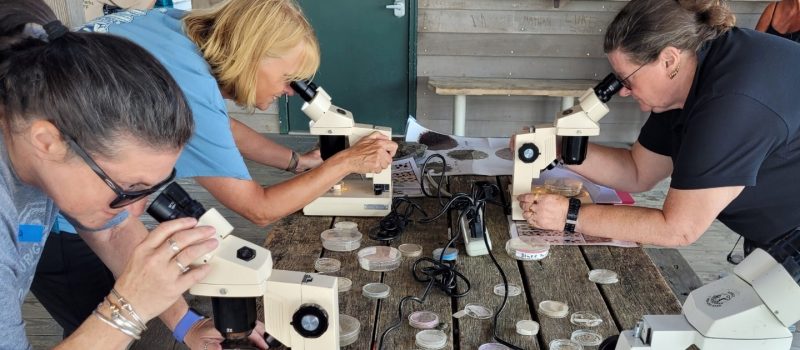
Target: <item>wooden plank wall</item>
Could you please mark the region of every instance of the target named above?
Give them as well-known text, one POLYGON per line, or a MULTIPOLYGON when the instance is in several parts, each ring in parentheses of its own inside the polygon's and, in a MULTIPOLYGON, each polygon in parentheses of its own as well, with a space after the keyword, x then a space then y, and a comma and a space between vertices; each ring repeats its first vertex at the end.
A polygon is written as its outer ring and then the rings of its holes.
MULTIPOLYGON (((435 95, 427 86, 427 78, 431 76, 553 79, 601 79, 611 70, 602 50, 603 36, 607 25, 627 1, 561 1, 560 8, 553 8, 553 0, 419 0, 417 115, 422 124, 436 130, 449 133, 452 129, 453 97, 435 95)), ((469 96, 467 100, 467 114, 466 135, 471 136, 505 136, 531 123, 549 122, 560 108, 559 98, 535 97, 497 97, 469 96)), ((597 141, 633 142, 646 117, 631 98, 617 98, 608 103, 612 112, 601 121, 601 135, 593 139, 597 141)), ((737 24, 742 27, 753 28, 767 2, 759 1, 735 1, 730 3, 737 16, 737 24)))

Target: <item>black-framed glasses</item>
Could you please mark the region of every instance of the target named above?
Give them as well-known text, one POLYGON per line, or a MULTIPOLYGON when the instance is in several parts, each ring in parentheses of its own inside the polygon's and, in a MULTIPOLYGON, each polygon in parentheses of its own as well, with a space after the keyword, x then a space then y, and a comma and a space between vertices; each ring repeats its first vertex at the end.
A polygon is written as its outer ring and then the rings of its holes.
POLYGON ((140 200, 157 191, 165 185, 173 181, 177 172, 174 168, 169 176, 161 182, 147 189, 135 191, 124 191, 121 186, 115 183, 99 166, 77 142, 69 135, 62 133, 69 145, 84 161, 112 190, 118 196, 108 205, 114 209, 121 208, 140 200))
POLYGON ((643 67, 648 63, 645 63, 641 65, 638 68, 628 75, 623 79, 618 78, 623 86, 624 87, 629 90, 631 90, 631 86, 629 81, 629 77, 630 78, 643 67))

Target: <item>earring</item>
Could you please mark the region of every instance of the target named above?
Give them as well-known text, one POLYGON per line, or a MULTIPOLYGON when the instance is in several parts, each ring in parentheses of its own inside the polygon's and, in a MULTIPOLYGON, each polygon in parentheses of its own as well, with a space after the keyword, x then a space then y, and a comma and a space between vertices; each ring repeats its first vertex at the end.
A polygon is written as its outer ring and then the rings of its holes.
POLYGON ((670 75, 668 75, 671 80, 675 78, 675 77, 678 73, 680 66, 679 68, 679 64, 673 71, 668 74, 670 75))

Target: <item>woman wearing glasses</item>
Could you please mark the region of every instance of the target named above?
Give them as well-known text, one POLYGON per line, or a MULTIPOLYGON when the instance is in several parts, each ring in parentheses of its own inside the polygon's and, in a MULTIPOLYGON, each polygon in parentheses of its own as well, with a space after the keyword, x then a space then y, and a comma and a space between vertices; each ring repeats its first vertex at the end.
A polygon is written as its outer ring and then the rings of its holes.
POLYGON ((662 209, 636 207, 587 205, 571 209, 566 198, 550 195, 525 195, 520 197, 527 222, 542 228, 564 230, 566 215, 577 216, 576 231, 592 235, 666 246, 691 245, 716 218, 757 246, 765 246, 800 227, 800 186, 796 180, 800 170, 800 97, 798 93, 800 45, 778 37, 734 26, 734 17, 724 4, 715 0, 633 0, 626 5, 607 28, 604 47, 612 67, 625 85, 619 95, 633 97, 644 111, 651 113, 631 150, 590 145, 585 163, 570 168, 600 184, 631 192, 645 191, 671 175, 671 185, 662 209))
POLYGON ((0 309, 0 349, 29 349, 21 308, 45 241, 59 209, 76 224, 112 241, 123 240, 135 250, 112 250, 119 245, 101 242, 95 247, 118 277, 114 286, 75 333, 60 344, 58 348, 91 349, 124 349, 146 329, 146 322, 160 314, 167 323, 181 317, 182 293, 208 273, 208 266, 188 270, 184 264, 214 249, 213 229, 208 227, 194 228, 195 220, 176 220, 161 225, 148 234, 136 217, 146 203, 140 200, 172 180, 176 158, 192 133, 193 121, 182 94, 166 70, 148 53, 131 42, 116 37, 85 33, 70 33, 41 0, 0 0, 0 189, 0 309))

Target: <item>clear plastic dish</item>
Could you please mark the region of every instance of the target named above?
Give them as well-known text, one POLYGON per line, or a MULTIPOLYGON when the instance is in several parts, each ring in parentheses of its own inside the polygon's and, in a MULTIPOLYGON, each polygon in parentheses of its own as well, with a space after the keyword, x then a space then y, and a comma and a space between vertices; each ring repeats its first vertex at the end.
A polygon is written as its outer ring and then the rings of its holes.
POLYGON ((439 316, 435 313, 428 311, 417 311, 410 314, 408 318, 410 326, 417 329, 432 329, 437 327, 439 323, 439 316))
POLYGON ((388 297, 390 293, 391 288, 387 285, 383 283, 368 283, 362 287, 362 294, 366 297, 374 299, 380 299, 388 297))
POLYGON ((584 327, 595 327, 600 325, 603 323, 603 319, 600 316, 593 312, 587 311, 576 311, 571 315, 570 320, 571 323, 577 326, 584 327))
POLYGON ((539 260, 543 259, 548 255, 550 247, 548 243, 536 238, 528 236, 522 236, 509 239, 506 243, 506 250, 509 255, 517 260, 528 261, 539 260))
POLYGON ((339 314, 340 340, 340 346, 343 347, 351 344, 355 342, 358 338, 360 330, 360 321, 357 319, 351 316, 343 314, 339 314))
POLYGON ((415 337, 416 345, 426 349, 440 349, 444 347, 447 343, 447 335, 443 331, 439 330, 433 330, 429 329, 427 330, 423 330, 417 333, 415 337))
POLYGON ((340 293, 348 291, 351 289, 353 283, 351 279, 344 277, 339 277, 337 278, 338 286, 338 292, 340 293))
POLYGON ((529 336, 536 335, 538 332, 540 327, 538 322, 531 320, 521 320, 516 323, 516 332, 521 335, 531 335, 529 336))
POLYGON ((549 350, 583 350, 583 346, 578 343, 568 339, 555 339, 549 343, 549 350))
POLYGON ((404 257, 416 257, 421 255, 423 249, 420 245, 416 244, 402 244, 398 246, 398 249, 404 257))
MULTIPOLYGON (((519 286, 513 283, 508 283, 508 297, 516 296, 521 294, 522 290, 519 286)), ((493 289, 494 294, 501 296, 505 296, 506 288, 505 283, 500 283, 495 285, 493 289)))
POLYGON ((502 344, 492 342, 494 343, 485 343, 479 346, 478 350, 506 350, 510 349, 506 346, 502 344))
POLYGON ((341 262, 339 260, 331 258, 318 258, 315 262, 315 268, 317 272, 322 273, 334 273, 340 270, 341 266, 341 262))
POLYGON ((450 247, 452 248, 447 248, 444 252, 443 257, 442 254, 443 248, 437 248, 433 250, 432 257, 437 260, 438 260, 441 255, 443 261, 454 261, 457 259, 458 253, 458 249, 454 248, 450 247))
POLYGON ((357 254, 359 263, 362 268, 369 271, 388 271, 393 270, 399 267, 401 262, 402 257, 400 251, 395 248, 386 246, 373 246, 360 249, 357 254))
POLYGON ((566 317, 569 313, 569 308, 567 304, 562 302, 554 301, 550 300, 546 300, 539 303, 539 311, 545 315, 552 318, 562 318, 566 317))
POLYGON ((335 224, 333 229, 323 231, 320 235, 321 240, 324 248, 333 251, 351 251, 359 248, 363 235, 358 231, 357 226, 354 222, 343 221, 335 224))
POLYGON ((585 347, 596 346, 600 345, 603 341, 603 337, 597 332, 592 330, 581 329, 574 331, 571 335, 571 340, 585 347))
POLYGON ((567 197, 572 197, 576 196, 580 194, 583 187, 583 183, 580 180, 571 178, 550 178, 545 181, 545 188, 549 193, 558 194, 567 197))

